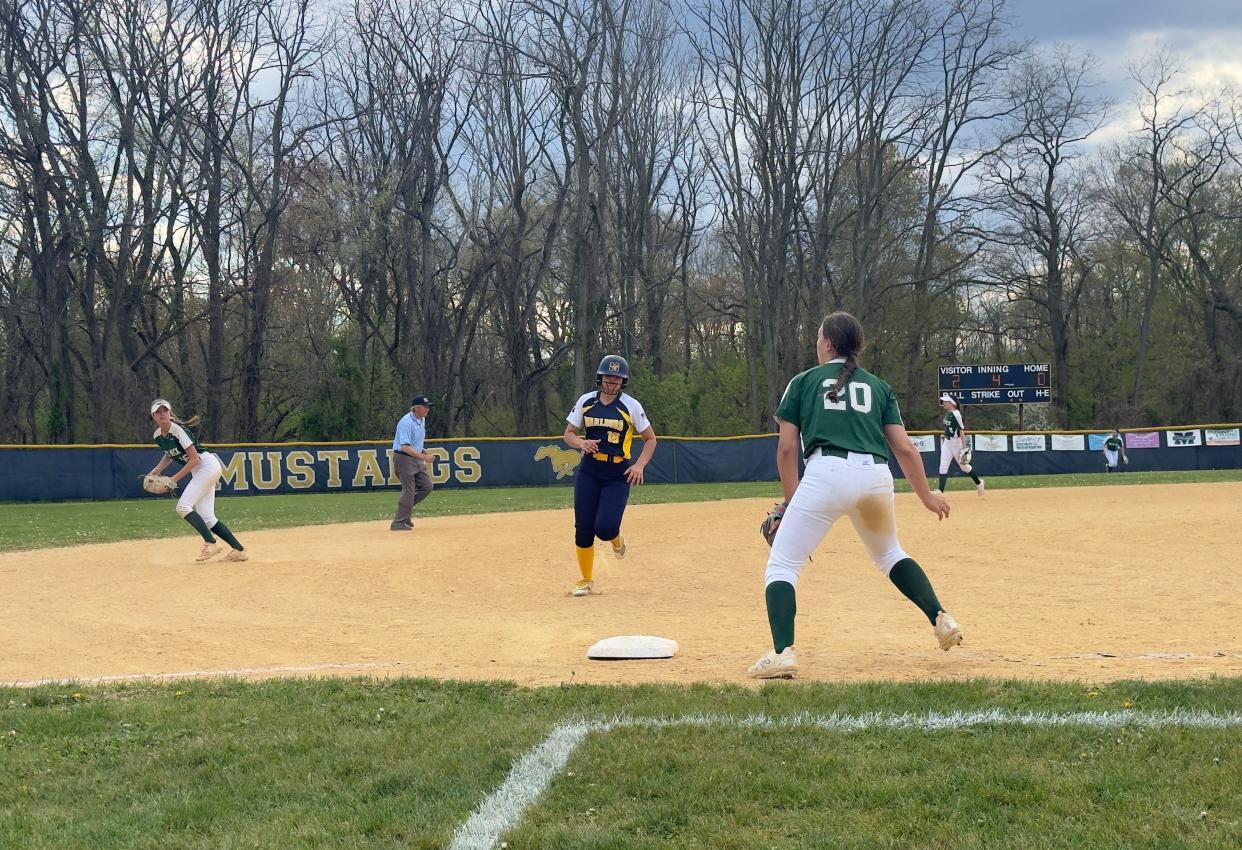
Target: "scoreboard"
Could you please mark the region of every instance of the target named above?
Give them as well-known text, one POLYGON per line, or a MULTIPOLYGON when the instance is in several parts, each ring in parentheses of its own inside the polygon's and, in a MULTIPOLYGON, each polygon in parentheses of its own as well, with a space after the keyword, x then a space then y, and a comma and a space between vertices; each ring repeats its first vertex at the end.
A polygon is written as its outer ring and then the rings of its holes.
POLYGON ((957 399, 964 404, 998 404, 1051 403, 1050 365, 1046 363, 1028 364, 968 365, 939 366, 939 390, 957 399))

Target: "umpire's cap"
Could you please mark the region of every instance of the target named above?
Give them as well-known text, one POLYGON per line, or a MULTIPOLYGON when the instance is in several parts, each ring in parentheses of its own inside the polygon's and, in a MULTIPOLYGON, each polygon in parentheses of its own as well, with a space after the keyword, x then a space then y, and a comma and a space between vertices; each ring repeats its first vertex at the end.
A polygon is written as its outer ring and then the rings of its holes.
POLYGON ((604 376, 608 376, 619 377, 623 379, 623 383, 628 380, 630 373, 628 363, 625 358, 618 355, 607 355, 601 361, 597 370, 597 381, 604 376))
POLYGON ((424 395, 418 395, 413 398, 410 404, 411 407, 418 406, 424 406, 431 407, 432 403, 430 399, 424 395))

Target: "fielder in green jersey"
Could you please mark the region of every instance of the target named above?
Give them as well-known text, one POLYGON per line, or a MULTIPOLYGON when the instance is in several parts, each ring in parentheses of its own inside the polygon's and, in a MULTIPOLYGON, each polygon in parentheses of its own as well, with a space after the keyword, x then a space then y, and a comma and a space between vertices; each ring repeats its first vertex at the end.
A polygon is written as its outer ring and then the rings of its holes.
POLYGON ((217 538, 223 539, 231 548, 224 560, 237 562, 248 560, 248 554, 229 528, 215 516, 215 487, 222 475, 223 469, 219 459, 199 443, 192 430, 199 423, 199 416, 183 421, 174 415, 170 402, 162 398, 152 401, 150 411, 156 427, 152 438, 164 454, 149 474, 158 475, 171 463, 178 463, 179 469, 170 477, 178 483, 188 475, 192 479, 183 489, 176 506, 177 513, 199 533, 203 541, 197 561, 206 561, 222 551, 217 538))
POLYGON ((1106 472, 1110 473, 1118 470, 1118 461, 1119 457, 1127 466, 1129 462, 1125 452, 1124 441, 1118 429, 1113 429, 1104 441, 1102 449, 1106 462, 1106 472))
POLYGON ((787 505, 774 536, 765 574, 765 598, 773 648, 748 669, 749 676, 762 679, 792 678, 797 671, 794 637, 796 585, 804 564, 838 518, 848 516, 877 568, 927 616, 944 651, 962 642, 961 628, 943 608, 921 566, 901 549, 896 533, 893 479, 887 460, 894 455, 922 504, 943 520, 951 510, 942 493, 930 490, 919 453, 906 433, 895 396, 887 383, 859 367, 858 357, 864 346, 863 328, 854 316, 839 311, 824 318, 816 344, 819 365, 798 375, 790 383, 775 414, 780 428, 776 460, 787 505), (805 474, 799 479, 799 459, 805 459, 805 474))
POLYGON ((964 473, 970 476, 975 484, 978 496, 982 496, 985 489, 985 483, 974 470, 971 461, 971 452, 965 441, 967 434, 958 401, 946 393, 941 395, 939 400, 945 412, 941 442, 941 453, 938 490, 945 493, 947 477, 952 462, 956 462, 964 473))

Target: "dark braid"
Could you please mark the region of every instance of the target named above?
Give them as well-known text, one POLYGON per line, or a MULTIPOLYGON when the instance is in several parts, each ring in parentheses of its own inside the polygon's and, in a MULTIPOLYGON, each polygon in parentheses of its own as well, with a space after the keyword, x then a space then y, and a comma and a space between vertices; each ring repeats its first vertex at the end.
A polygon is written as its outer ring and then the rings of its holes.
POLYGON ((825 318, 821 327, 821 334, 832 346, 838 356, 845 357, 845 362, 837 378, 835 386, 825 393, 826 398, 834 402, 847 385, 853 373, 859 366, 858 356, 865 346, 864 332, 860 322, 851 314, 844 312, 835 312, 825 318))

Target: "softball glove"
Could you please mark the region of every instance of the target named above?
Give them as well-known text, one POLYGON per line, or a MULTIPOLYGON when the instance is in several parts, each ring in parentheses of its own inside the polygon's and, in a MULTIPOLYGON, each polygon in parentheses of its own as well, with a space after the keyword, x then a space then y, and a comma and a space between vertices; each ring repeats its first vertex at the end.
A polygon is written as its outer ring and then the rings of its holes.
POLYGON ((761 524, 760 528, 761 534, 769 545, 771 546, 782 521, 787 507, 787 502, 783 501, 774 506, 769 512, 761 524))
POLYGON ((146 492, 154 494, 163 494, 175 492, 177 488, 177 482, 168 476, 147 474, 142 477, 142 487, 146 492))

